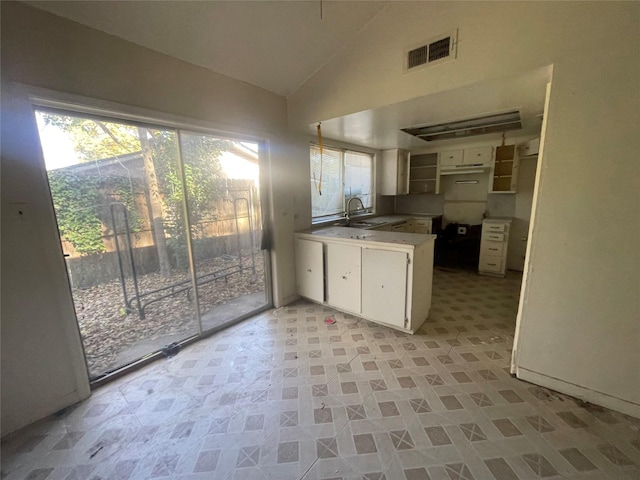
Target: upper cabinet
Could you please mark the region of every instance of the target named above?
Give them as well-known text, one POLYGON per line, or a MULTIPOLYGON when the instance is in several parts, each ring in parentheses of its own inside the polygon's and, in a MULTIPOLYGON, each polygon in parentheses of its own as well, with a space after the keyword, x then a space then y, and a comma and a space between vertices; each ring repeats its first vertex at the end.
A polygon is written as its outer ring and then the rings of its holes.
POLYGON ((438 154, 440 167, 440 173, 444 175, 458 173, 464 173, 470 170, 488 168, 490 167, 493 158, 494 148, 490 146, 486 147, 481 147, 457 150, 443 151, 438 154))
POLYGON ((410 156, 409 183, 409 193, 439 193, 438 157, 437 153, 429 154, 418 154, 410 156))
POLYGON ((380 194, 383 195, 403 195, 409 193, 409 178, 408 174, 409 166, 409 151, 401 149, 394 149, 390 150, 386 150, 382 152, 381 173, 382 180, 380 194))
POLYGON ((526 142, 522 144, 518 145, 518 154, 520 158, 525 157, 537 156, 539 152, 540 142, 540 138, 536 138, 526 142))
POLYGON ((496 147, 495 161, 491 170, 491 175, 489 183, 490 187, 490 193, 515 193, 517 186, 517 177, 519 162, 516 146, 515 144, 496 147))

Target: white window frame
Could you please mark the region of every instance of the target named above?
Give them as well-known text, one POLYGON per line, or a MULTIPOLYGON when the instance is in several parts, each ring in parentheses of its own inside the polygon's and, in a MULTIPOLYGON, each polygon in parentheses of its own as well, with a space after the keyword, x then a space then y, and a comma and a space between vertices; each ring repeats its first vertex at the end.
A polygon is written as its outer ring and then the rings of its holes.
POLYGON ((370 173, 370 180, 371 190, 370 194, 371 200, 370 206, 365 209, 366 212, 358 211, 359 214, 371 214, 375 213, 376 201, 376 177, 375 172, 376 160, 376 156, 372 151, 359 150, 355 148, 343 147, 327 144, 322 145, 324 150, 328 149, 340 153, 340 166, 342 177, 342 210, 336 214, 313 216, 313 199, 318 190, 317 185, 319 181, 318 174, 312 170, 311 159, 313 149, 319 149, 318 143, 310 142, 310 173, 311 203, 312 207, 311 214, 312 225, 344 218, 346 213, 348 198, 344 191, 346 186, 344 182, 345 174, 345 154, 350 153, 369 156, 371 162, 370 173), (314 179, 314 173, 316 174, 314 179))

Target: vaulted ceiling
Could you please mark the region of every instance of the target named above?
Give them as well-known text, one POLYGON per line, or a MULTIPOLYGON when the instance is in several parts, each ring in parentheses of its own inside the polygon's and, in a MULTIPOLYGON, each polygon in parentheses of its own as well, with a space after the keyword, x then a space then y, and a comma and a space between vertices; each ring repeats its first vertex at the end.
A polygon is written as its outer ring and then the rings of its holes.
POLYGON ((291 94, 352 39, 385 7, 387 2, 377 1, 311 1, 27 1, 28 4, 165 54, 263 88, 283 96, 291 94))
MULTIPOLYGON (((392 2, 395 9, 401 2, 370 1, 296 0, 268 1, 187 1, 55 1, 27 0, 28 4, 142 46, 251 84, 286 97, 292 94, 328 62, 346 48, 378 15, 384 15, 392 2)), ((401 128, 464 118, 516 108, 521 109, 523 128, 518 135, 537 135, 540 130, 540 114, 543 110, 545 86, 551 75, 550 68, 545 67, 513 78, 501 79, 387 106, 353 113, 335 119, 323 119, 323 131, 326 137, 379 149, 425 147, 428 143, 401 132, 401 128)), ((315 131, 315 124, 293 126, 300 130, 315 131)), ((499 133, 484 138, 499 138, 499 133)), ((455 143, 459 140, 448 140, 441 143, 455 143)), ((408 9, 413 2, 405 2, 408 9)))

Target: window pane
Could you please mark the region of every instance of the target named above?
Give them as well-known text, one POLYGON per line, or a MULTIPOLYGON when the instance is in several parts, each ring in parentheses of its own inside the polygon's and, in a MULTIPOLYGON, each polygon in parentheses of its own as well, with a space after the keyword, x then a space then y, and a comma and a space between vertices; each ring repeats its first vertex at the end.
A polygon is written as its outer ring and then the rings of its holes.
POLYGON ((357 197, 361 199, 365 208, 371 208, 373 200, 372 177, 372 155, 349 151, 345 153, 345 186, 344 193, 346 201, 352 197, 357 197))
POLYGON ((322 161, 321 163, 320 149, 316 146, 311 146, 311 186, 312 208, 312 217, 318 217, 330 215, 337 215, 342 213, 344 209, 343 198, 343 186, 341 162, 341 151, 328 148, 323 148, 322 161))

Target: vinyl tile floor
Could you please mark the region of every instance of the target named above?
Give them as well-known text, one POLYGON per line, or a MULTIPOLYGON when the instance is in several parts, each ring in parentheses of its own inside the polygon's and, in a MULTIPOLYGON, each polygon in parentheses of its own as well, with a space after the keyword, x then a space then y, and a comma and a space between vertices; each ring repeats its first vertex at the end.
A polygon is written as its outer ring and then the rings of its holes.
POLYGON ((128 479, 305 479, 431 480, 624 479, 640 479, 640 421, 512 378, 509 367, 521 277, 512 273, 506 278, 483 277, 469 272, 435 270, 431 316, 416 335, 409 335, 305 301, 256 316, 184 349, 177 356, 157 362, 94 391, 88 400, 5 438, 2 445, 2 478, 35 480, 128 479), (335 318, 335 325, 325 324, 326 317, 335 318))

